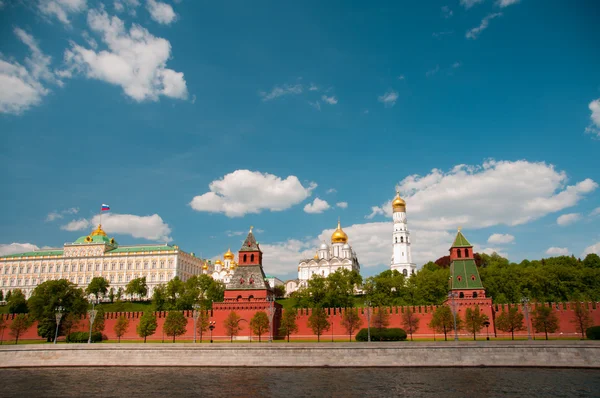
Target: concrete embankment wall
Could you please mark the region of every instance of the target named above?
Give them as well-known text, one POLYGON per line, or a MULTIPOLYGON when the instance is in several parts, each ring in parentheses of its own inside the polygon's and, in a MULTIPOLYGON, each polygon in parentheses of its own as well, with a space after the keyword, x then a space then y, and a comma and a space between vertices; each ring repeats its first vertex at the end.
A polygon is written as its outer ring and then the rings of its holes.
POLYGON ((537 342, 509 343, 501 342, 459 343, 357 343, 285 344, 281 343, 196 345, 192 344, 93 344, 0 346, 0 367, 150 366, 184 366, 227 367, 238 366, 261 367, 410 367, 514 367, 573 367, 600 368, 600 344, 593 342, 537 342))

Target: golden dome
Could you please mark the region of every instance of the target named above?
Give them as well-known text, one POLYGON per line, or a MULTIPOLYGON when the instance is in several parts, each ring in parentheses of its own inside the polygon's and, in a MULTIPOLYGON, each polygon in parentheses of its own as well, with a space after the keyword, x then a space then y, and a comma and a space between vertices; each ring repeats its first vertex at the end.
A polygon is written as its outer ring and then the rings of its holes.
POLYGON ((237 266, 237 262, 236 264, 233 260, 230 264, 230 270, 234 270, 237 266))
POLYGON ((229 260, 233 260, 234 258, 234 254, 231 252, 230 247, 227 252, 224 255, 224 259, 229 260))
POLYGON ((338 218, 338 224, 337 228, 332 235, 331 240, 332 243, 347 243, 348 239, 348 238, 347 234, 343 231, 340 224, 340 220, 338 218))
POLYGON ((406 210, 406 203, 400 196, 398 190, 396 196, 392 202, 393 211, 396 212, 405 212, 406 210))
POLYGON ((217 259, 214 264, 217 265, 223 265, 222 261, 219 259, 217 259))
POLYGON ((207 263, 204 263, 202 267, 203 270, 208 270, 208 268, 209 268, 207 263))
POLYGON ((314 259, 317 260, 319 259, 318 251, 317 251, 314 256, 314 259))
POLYGON ((105 232, 102 229, 101 224, 99 224, 96 230, 94 230, 91 234, 91 236, 107 236, 105 232))

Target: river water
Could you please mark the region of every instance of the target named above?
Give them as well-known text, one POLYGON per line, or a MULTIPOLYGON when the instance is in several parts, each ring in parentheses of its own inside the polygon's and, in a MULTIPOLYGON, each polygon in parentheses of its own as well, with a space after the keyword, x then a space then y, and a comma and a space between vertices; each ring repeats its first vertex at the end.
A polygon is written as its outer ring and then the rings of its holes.
POLYGON ((164 397, 179 396, 228 397, 382 397, 399 396, 422 397, 576 397, 600 397, 600 370, 517 368, 184 368, 40 368, 0 369, 0 397, 122 397, 164 397))

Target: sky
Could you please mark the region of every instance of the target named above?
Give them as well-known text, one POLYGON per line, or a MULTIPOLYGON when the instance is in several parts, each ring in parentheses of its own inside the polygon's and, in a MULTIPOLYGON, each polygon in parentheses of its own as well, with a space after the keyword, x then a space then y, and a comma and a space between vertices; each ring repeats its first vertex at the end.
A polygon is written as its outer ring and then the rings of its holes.
POLYGON ((229 248, 236 253, 251 225, 264 253, 264 270, 283 279, 296 278, 298 261, 313 256, 320 241, 328 241, 339 219, 359 259, 363 277, 388 269, 392 252, 391 202, 397 186, 405 199, 414 261, 420 266, 447 254, 458 226, 479 252, 496 252, 516 262, 559 255, 600 253, 600 48, 599 3, 595 1, 522 0, 364 1, 279 1, 275 2, 164 0, 0 0, 0 185, 0 255, 62 245, 89 233, 99 221, 100 205, 109 203, 111 210, 103 215, 102 227, 122 245, 165 242, 214 260, 229 248))

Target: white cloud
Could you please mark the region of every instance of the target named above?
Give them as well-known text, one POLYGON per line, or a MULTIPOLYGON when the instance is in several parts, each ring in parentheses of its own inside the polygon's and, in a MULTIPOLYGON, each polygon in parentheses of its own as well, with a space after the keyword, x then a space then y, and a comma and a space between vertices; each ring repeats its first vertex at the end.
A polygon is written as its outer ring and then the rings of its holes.
POLYGON ((315 198, 313 202, 305 205, 304 210, 307 213, 314 214, 318 214, 323 212, 329 209, 331 207, 330 206, 327 201, 321 199, 317 197, 318 198, 315 198))
POLYGON ((165 66, 171 55, 171 45, 167 40, 153 36, 144 28, 134 23, 127 32, 124 22, 116 16, 111 17, 102 9, 88 11, 88 23, 91 29, 100 35, 103 42, 109 49, 97 52, 72 43, 71 48, 65 51, 65 61, 69 67, 68 73, 79 72, 89 78, 101 80, 122 87, 126 95, 137 101, 151 100, 155 101, 162 95, 174 98, 185 99, 189 95, 183 73, 169 69, 165 66))
MULTIPOLYGON (((141 238, 154 241, 162 241, 169 242, 173 240, 169 235, 172 229, 162 219, 158 214, 143 216, 128 214, 122 214, 110 213, 102 216, 102 228, 108 235, 117 234, 130 235, 135 238, 141 238)), ((96 215, 90 220, 85 219, 75 220, 65 225, 61 226, 61 229, 69 231, 76 231, 89 229, 100 223, 100 215, 96 215)))
POLYGON ((436 32, 432 33, 432 36, 436 38, 440 38, 444 36, 449 35, 455 33, 452 31, 442 31, 440 32, 436 32))
POLYGON ((600 255, 600 242, 596 243, 596 244, 586 247, 582 256, 583 257, 584 257, 589 254, 593 254, 592 253, 600 255))
POLYGON ((571 213, 567 214, 564 214, 558 217, 557 220, 557 224, 561 226, 565 226, 576 222, 580 220, 581 218, 581 214, 577 213, 571 213))
POLYGON ((405 80, 405 76, 404 75, 400 75, 399 77, 398 75, 398 80, 405 80))
POLYGON ((239 236, 243 235, 246 232, 242 231, 227 231, 226 233, 228 237, 239 236))
MULTIPOLYGON (((410 221, 413 227, 432 229, 453 229, 461 225, 467 228, 483 228, 502 224, 512 226, 523 224, 576 205, 584 196, 597 188, 598 184, 589 178, 571 185, 567 185, 568 178, 565 172, 555 170, 554 166, 541 162, 534 163, 523 160, 514 162, 489 160, 480 165, 472 166, 462 164, 456 166, 446 173, 436 168, 425 176, 411 175, 402 180, 399 187, 407 204, 410 221)), ((380 207, 372 207, 374 215, 384 213, 391 218, 391 199, 380 207)))
POLYGON ((458 62, 456 62, 452 64, 452 68, 456 68, 454 69, 461 67, 462 65, 461 63, 457 61, 458 62))
POLYGON ((478 26, 467 31, 466 35, 465 35, 467 39, 476 39, 481 32, 486 29, 489 25, 489 21, 495 18, 502 16, 502 13, 492 13, 483 18, 479 26, 478 26))
POLYGON ((21 253, 33 251, 39 249, 39 247, 33 244, 29 243, 12 243, 10 244, 0 244, 0 256, 4 256, 8 255, 21 253))
POLYGON ((263 210, 281 211, 299 203, 311 195, 312 190, 316 188, 317 184, 310 182, 306 188, 301 184, 296 176, 289 176, 283 179, 275 175, 247 170, 237 170, 226 175, 222 179, 213 181, 209 185, 210 191, 193 198, 189 205, 195 210, 218 213, 223 213, 229 217, 239 217, 251 213, 259 213, 263 210))
POLYGON ((18 62, 6 59, 0 54, 0 88, 0 113, 20 114, 31 107, 40 103, 42 98, 50 92, 43 83, 52 83, 61 86, 62 82, 57 78, 54 72, 50 69, 51 57, 44 54, 40 49, 37 42, 30 34, 19 28, 14 28, 13 32, 30 50, 31 55, 25 58, 25 67, 18 62))
POLYGON ((318 110, 319 111, 321 110, 321 106, 319 101, 312 102, 308 101, 308 104, 312 107, 318 110))
POLYGON ((598 207, 594 209, 590 214, 590 216, 595 216, 600 215, 600 207, 598 207))
POLYGON ((114 10, 117 12, 124 12, 126 8, 131 16, 136 16, 136 8, 140 6, 140 1, 138 0, 114 0, 113 3, 114 10))
POLYGON ((502 8, 507 7, 514 4, 516 4, 521 0, 498 0, 496 3, 498 6, 502 8))
POLYGON ((507 258, 508 258, 508 254, 507 253, 502 251, 502 249, 490 247, 488 248, 484 248, 477 245, 474 245, 474 249, 473 247, 474 252, 479 253, 484 253, 490 255, 494 254, 494 253, 502 257, 507 258))
POLYGON ((551 247, 546 250, 546 254, 554 256, 563 255, 568 255, 569 253, 568 248, 551 247))
POLYGON ((485 0, 460 0, 460 4, 466 9, 468 9, 479 3, 481 3, 485 0))
POLYGON ((596 135, 597 138, 600 138, 600 98, 590 102, 588 106, 592 113, 590 117, 593 122, 586 128, 586 132, 596 135))
POLYGON ((384 215, 385 213, 385 212, 381 207, 377 206, 372 206, 374 207, 371 207, 372 212, 368 215, 364 217, 367 219, 371 219, 375 217, 377 215, 384 215))
POLYGON ((161 2, 154 0, 147 0, 147 4, 146 6, 153 20, 161 24, 170 24, 176 20, 177 16, 173 9, 171 5, 161 2))
POLYGON ((326 191, 327 194, 335 193, 338 191, 334 188, 331 188, 326 191))
POLYGON ((53 211, 48 214, 45 221, 50 222, 58 219, 62 219, 65 215, 71 215, 76 214, 80 211, 79 210, 78 208, 68 208, 70 209, 63 210, 59 212, 60 211, 53 211))
POLYGON ((308 89, 310 91, 318 91, 319 88, 313 83, 311 83, 308 89))
POLYGON ((87 9, 87 0, 38 0, 38 8, 41 12, 43 14, 49 17, 54 17, 64 24, 70 24, 69 17, 70 14, 75 14, 83 11, 87 9))
POLYGON ((448 18, 452 17, 453 13, 453 12, 448 6, 444 6, 441 8, 444 18, 448 19, 448 18))
POLYGON ((378 101, 383 103, 385 107, 393 107, 395 104, 398 98, 398 94, 395 90, 391 90, 380 96, 378 97, 378 101))
POLYGON ((500 234, 494 233, 496 234, 492 234, 488 239, 487 242, 491 244, 506 244, 514 242, 515 237, 513 235, 507 234, 500 234))
POLYGON ((336 203, 336 206, 340 208, 346 209, 348 207, 348 203, 346 202, 340 202, 336 203))
POLYGON ((432 76, 438 73, 440 69, 439 65, 436 65, 436 67, 430 70, 426 71, 425 75, 428 77, 432 76))
POLYGON ((338 103, 338 101, 335 96, 327 97, 329 96, 324 95, 320 98, 326 103, 332 105, 334 105, 338 103))
POLYGON ((283 96, 290 95, 295 95, 303 93, 303 88, 301 84, 291 85, 286 84, 282 86, 276 86, 269 92, 260 92, 259 94, 262 98, 263 101, 269 101, 283 96))

